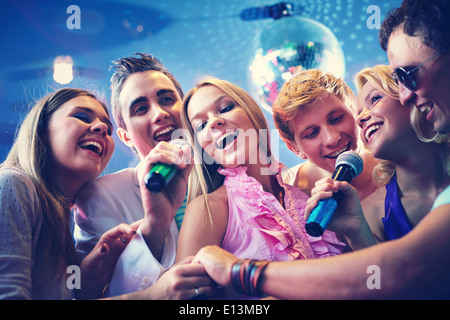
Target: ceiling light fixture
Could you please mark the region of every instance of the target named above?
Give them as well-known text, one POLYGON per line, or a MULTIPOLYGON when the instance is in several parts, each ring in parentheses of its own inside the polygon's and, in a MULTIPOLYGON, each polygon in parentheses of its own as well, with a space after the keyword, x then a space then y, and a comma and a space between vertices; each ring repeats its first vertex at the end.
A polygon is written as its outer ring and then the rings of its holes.
POLYGON ((73 59, 69 56, 59 56, 54 59, 53 72, 53 78, 57 83, 62 84, 66 84, 70 83, 73 79, 73 59))

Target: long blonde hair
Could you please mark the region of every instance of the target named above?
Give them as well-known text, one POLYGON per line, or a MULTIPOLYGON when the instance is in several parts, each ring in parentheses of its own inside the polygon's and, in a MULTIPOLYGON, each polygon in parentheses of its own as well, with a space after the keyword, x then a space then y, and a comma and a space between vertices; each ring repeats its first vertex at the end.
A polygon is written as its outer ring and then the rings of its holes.
MULTIPOLYGON (((411 107, 410 116, 411 125, 419 139, 424 142, 430 142, 439 144, 439 152, 440 160, 443 166, 445 174, 449 175, 450 171, 450 150, 448 142, 449 135, 442 135, 434 132, 430 123, 426 120, 425 115, 420 112, 417 107, 411 107)), ((364 85, 368 82, 384 93, 392 99, 399 100, 399 89, 397 84, 392 76, 390 67, 386 65, 377 65, 370 68, 366 68, 357 73, 355 77, 355 84, 358 92, 360 92, 364 85)), ((385 160, 381 160, 379 164, 375 166, 373 173, 373 178, 379 185, 383 185, 387 184, 395 173, 395 164, 391 161, 385 160)))
MULTIPOLYGON (((259 130, 267 130, 268 126, 261 108, 247 92, 241 88, 227 81, 211 77, 206 77, 198 82, 196 86, 189 91, 186 95, 183 102, 183 109, 181 113, 181 120, 183 127, 189 134, 189 139, 194 148, 195 164, 195 168, 190 176, 189 192, 188 197, 189 201, 202 194, 204 195, 207 207, 209 212, 209 208, 206 195, 214 191, 222 185, 225 177, 221 175, 216 171, 221 165, 216 163, 209 164, 204 161, 205 152, 201 147, 196 140, 194 131, 188 117, 188 107, 191 99, 198 89, 207 86, 214 86, 221 90, 226 94, 245 110, 257 132, 262 132, 259 130)), ((259 139, 259 148, 269 158, 271 157, 270 142, 270 138, 267 133, 266 139, 259 139)))
MULTIPOLYGON (((97 99, 92 93, 81 89, 64 88, 48 95, 38 101, 30 111, 22 123, 6 160, 1 164, 0 168, 16 168, 23 172, 31 179, 35 186, 43 215, 42 230, 37 244, 46 259, 39 259, 42 263, 33 267, 33 272, 39 277, 32 277, 33 288, 38 288, 46 285, 50 286, 53 280, 57 280, 59 275, 63 272, 62 267, 78 263, 71 231, 70 203, 53 177, 49 159, 48 128, 52 114, 67 101, 80 96, 87 96, 97 99), (42 278, 42 274, 47 275, 42 278)), ((99 101, 103 106, 107 110, 106 106, 99 101)))

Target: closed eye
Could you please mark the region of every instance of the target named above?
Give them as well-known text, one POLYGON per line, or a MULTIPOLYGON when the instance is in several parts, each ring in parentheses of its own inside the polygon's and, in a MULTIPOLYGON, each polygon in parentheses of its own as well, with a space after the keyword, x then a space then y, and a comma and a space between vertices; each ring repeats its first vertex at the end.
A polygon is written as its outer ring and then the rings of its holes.
POLYGON ((308 133, 304 135, 304 139, 312 139, 317 136, 317 135, 319 131, 318 129, 313 129, 309 131, 308 132, 308 133))
POLYGON ((195 126, 195 131, 198 132, 202 131, 205 127, 207 123, 208 122, 201 122, 196 125, 195 126))
MULTIPOLYGON (((82 112, 78 112, 73 115, 74 118, 78 119, 87 124, 91 124, 93 120, 92 120, 90 115, 88 113, 82 112)), ((111 136, 112 134, 112 129, 113 131, 112 124, 108 121, 102 120, 102 122, 106 124, 108 127, 108 135, 111 136)))
POLYGON ((80 112, 75 114, 74 113, 73 117, 78 119, 86 123, 90 123, 91 121, 91 120, 88 114, 87 114, 83 112, 80 112))
POLYGON ((220 113, 225 113, 231 111, 233 108, 234 110, 235 105, 233 104, 231 104, 226 106, 220 110, 220 113))
POLYGON ((344 114, 342 114, 340 115, 335 117, 331 117, 329 120, 329 123, 332 124, 336 124, 341 123, 344 117, 344 114))

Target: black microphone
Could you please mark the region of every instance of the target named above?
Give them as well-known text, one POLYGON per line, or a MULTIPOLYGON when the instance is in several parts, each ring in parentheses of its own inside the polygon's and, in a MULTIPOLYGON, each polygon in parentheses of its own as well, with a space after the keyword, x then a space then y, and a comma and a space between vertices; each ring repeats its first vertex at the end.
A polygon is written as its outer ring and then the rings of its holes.
MULTIPOLYGON (((150 169, 149 173, 145 176, 144 181, 146 186, 149 191, 156 193, 160 192, 165 189, 165 188, 169 183, 174 176, 178 171, 177 167, 174 165, 161 163, 157 163, 150 169)), ((176 139, 169 141, 170 144, 179 145, 180 150, 184 145, 190 146, 192 151, 192 148, 186 140, 182 139, 176 139)))
POLYGON ((276 4, 268 6, 258 7, 254 7, 243 10, 240 14, 240 18, 245 21, 250 21, 268 18, 273 18, 275 21, 281 18, 290 16, 294 15, 294 5, 288 2, 281 2, 276 4))
MULTIPOLYGON (((337 203, 343 198, 342 192, 338 192, 328 199, 319 201, 318 204, 311 213, 305 226, 306 231, 309 235, 317 237, 323 234, 337 207, 337 203)), ((335 171, 333 174, 332 179, 338 181, 346 181, 349 183, 362 172, 363 166, 363 161, 357 153, 352 151, 348 151, 339 155, 336 161, 335 167, 335 171)))

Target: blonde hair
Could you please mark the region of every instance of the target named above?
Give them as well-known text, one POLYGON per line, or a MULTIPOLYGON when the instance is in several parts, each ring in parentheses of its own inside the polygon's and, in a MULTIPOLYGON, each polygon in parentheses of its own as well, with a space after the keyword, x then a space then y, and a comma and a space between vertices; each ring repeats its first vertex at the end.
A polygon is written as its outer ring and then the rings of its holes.
MULTIPOLYGON (((424 142, 432 142, 440 144, 439 153, 445 172, 448 175, 450 171, 450 152, 448 142, 448 136, 435 133, 432 128, 431 124, 427 121, 424 114, 415 107, 411 107, 410 116, 411 125, 420 140, 424 142)), ((392 75, 390 67, 386 65, 377 65, 370 68, 366 68, 357 73, 355 77, 355 85, 359 93, 364 85, 368 82, 393 99, 399 100, 399 88, 392 75)), ((375 166, 373 173, 373 178, 379 185, 383 185, 387 184, 395 173, 395 164, 391 161, 385 160, 381 160, 379 164, 375 166)))
MULTIPOLYGON (((203 194, 208 210, 209 208, 206 195, 218 189, 223 183, 224 177, 216 171, 221 165, 216 163, 208 164, 204 161, 205 152, 198 143, 195 138, 195 134, 192 125, 189 120, 188 115, 188 109, 190 101, 194 94, 201 88, 207 86, 214 86, 221 90, 233 100, 234 102, 245 110, 257 132, 263 129, 267 130, 268 126, 261 108, 247 92, 239 87, 227 81, 211 77, 206 77, 198 82, 196 86, 189 91, 186 95, 183 102, 183 106, 181 114, 181 120, 183 127, 189 134, 188 138, 194 147, 195 167, 190 176, 188 200, 191 200, 198 196, 203 194)), ((270 147, 270 139, 268 135, 266 140, 259 139, 259 148, 270 158, 271 154, 270 147)))
MULTIPOLYGON (((51 151, 48 145, 48 127, 52 114, 64 103, 79 96, 88 96, 97 100, 93 94, 87 91, 79 89, 64 88, 46 96, 38 101, 30 111, 21 125, 11 149, 5 161, 1 164, 0 168, 17 168, 26 174, 35 185, 43 215, 42 230, 40 234, 38 245, 46 259, 40 259, 41 264, 33 266, 33 271, 38 277, 32 277, 33 287, 50 286, 52 281, 56 281, 65 270, 60 269, 66 265, 78 264, 78 261, 70 227, 71 225, 70 204, 53 177, 50 158, 51 151)), ((103 106, 107 110, 106 106, 99 101, 103 106)))
POLYGON ((353 92, 344 81, 343 79, 337 78, 331 74, 315 69, 304 70, 284 84, 273 105, 273 117, 275 125, 279 132, 281 138, 291 150, 296 150, 295 136, 294 131, 295 129, 291 121, 295 118, 300 110, 331 94, 336 95, 354 114, 356 110, 356 99, 353 92))

